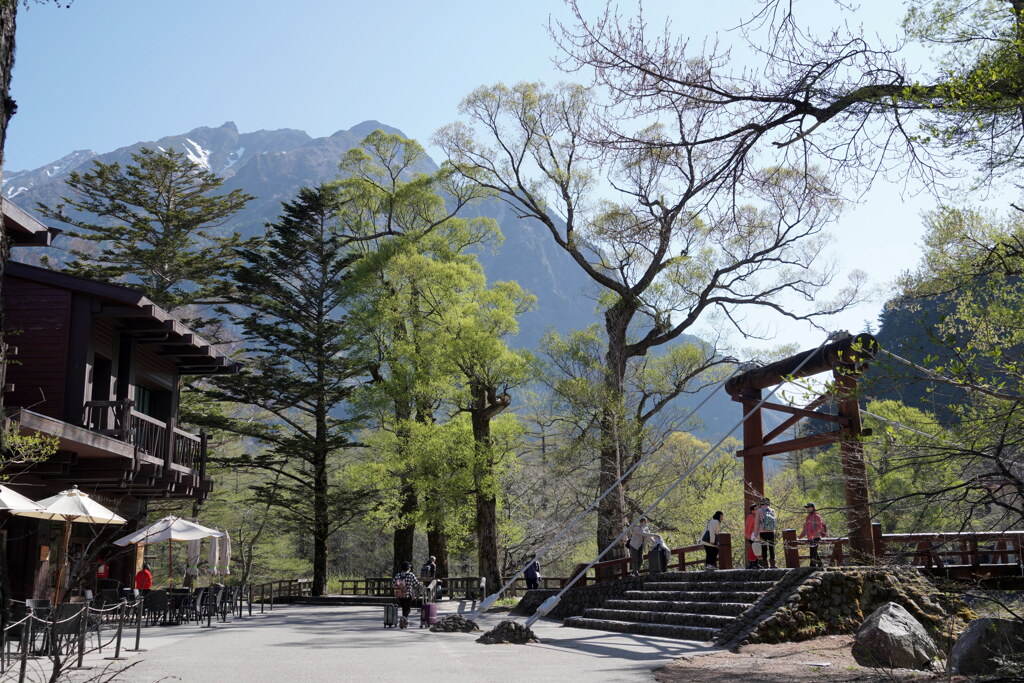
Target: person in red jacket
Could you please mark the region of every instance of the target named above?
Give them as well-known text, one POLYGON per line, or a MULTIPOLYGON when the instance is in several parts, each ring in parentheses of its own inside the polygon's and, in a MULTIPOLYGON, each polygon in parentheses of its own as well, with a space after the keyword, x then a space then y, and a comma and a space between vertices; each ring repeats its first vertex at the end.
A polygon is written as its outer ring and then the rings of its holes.
POLYGON ((753 543, 757 535, 756 528, 756 512, 758 505, 755 503, 750 506, 748 514, 745 521, 745 531, 744 535, 747 552, 748 569, 760 569, 759 556, 753 551, 753 543))
POLYGON ((142 567, 139 572, 135 575, 135 588, 144 593, 149 592, 152 586, 152 575, 151 570, 148 564, 143 563, 142 567))
POLYGON ((798 538, 807 538, 810 551, 810 556, 809 565, 812 567, 822 567, 823 563, 819 557, 818 552, 819 540, 827 535, 827 526, 821 517, 816 511, 815 504, 809 502, 804 507, 808 514, 805 520, 802 531, 798 538))

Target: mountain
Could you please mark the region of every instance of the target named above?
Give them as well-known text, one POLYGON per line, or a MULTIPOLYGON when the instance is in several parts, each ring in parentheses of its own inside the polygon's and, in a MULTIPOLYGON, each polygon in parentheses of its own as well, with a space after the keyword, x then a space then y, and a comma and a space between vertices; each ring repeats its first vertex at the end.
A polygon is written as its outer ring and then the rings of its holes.
MULTIPOLYGON (((300 188, 338 178, 340 158, 374 130, 402 134, 399 130, 376 121, 367 121, 325 137, 313 138, 302 130, 286 129, 240 133, 232 121, 217 127, 199 127, 187 133, 134 144, 103 154, 90 150, 75 151, 56 161, 34 170, 4 172, 2 190, 4 196, 34 214, 37 202, 55 206, 68 191, 64 181, 72 171, 86 172, 94 162, 131 164, 131 155, 144 147, 170 149, 185 153, 192 161, 225 178, 224 191, 240 188, 256 198, 222 228, 251 236, 262 233, 264 224, 279 215, 281 202, 293 199, 300 188)), ((506 203, 494 199, 482 203, 464 214, 468 217, 479 215, 497 219, 505 240, 497 252, 486 251, 479 256, 489 280, 515 280, 539 299, 535 310, 523 315, 514 345, 533 349, 549 327, 564 332, 601 322, 596 312, 595 287, 569 256, 555 245, 545 225, 517 218, 506 203)), ((704 438, 720 435, 740 417, 740 408, 720 392, 704 409, 705 426, 695 431, 704 438)), ((428 156, 414 171, 431 172, 438 167, 428 156)), ((18 258, 37 259, 43 250, 18 250, 18 258)), ((51 249, 49 255, 58 262, 65 253, 51 249)))

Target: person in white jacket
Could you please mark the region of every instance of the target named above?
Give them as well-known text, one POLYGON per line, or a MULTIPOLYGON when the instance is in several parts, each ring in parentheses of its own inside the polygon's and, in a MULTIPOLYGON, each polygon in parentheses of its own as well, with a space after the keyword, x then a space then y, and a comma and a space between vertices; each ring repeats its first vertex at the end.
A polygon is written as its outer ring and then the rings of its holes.
POLYGON ((708 520, 702 539, 705 552, 705 570, 713 570, 717 568, 717 564, 719 551, 718 536, 720 532, 723 515, 723 511, 716 511, 711 519, 708 520))
POLYGON ((627 544, 631 553, 632 561, 632 576, 638 576, 640 570, 644 553, 644 547, 647 539, 654 539, 655 535, 649 530, 647 517, 642 517, 633 529, 629 540, 627 544))

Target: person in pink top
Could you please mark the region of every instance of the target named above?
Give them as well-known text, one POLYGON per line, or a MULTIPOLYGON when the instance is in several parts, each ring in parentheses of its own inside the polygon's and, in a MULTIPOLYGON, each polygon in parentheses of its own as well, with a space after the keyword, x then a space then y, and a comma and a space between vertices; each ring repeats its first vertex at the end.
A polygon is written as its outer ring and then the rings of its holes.
POLYGON ((827 526, 821 517, 816 511, 815 504, 809 502, 804 507, 808 514, 805 520, 802 531, 798 538, 807 538, 810 551, 810 559, 809 564, 813 567, 822 567, 823 564, 818 554, 818 550, 819 540, 827 535, 827 526))

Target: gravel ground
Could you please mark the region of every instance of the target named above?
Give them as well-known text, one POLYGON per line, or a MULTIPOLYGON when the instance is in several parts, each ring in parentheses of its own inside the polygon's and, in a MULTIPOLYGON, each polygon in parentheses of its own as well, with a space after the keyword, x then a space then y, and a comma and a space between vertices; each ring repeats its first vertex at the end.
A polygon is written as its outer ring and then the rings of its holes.
POLYGON ((965 678, 905 670, 880 670, 862 667, 856 663, 851 653, 853 636, 826 636, 799 643, 767 644, 748 645, 739 652, 720 652, 695 656, 685 656, 655 671, 655 678, 660 682, 715 683, 801 683, 813 681, 831 683, 891 681, 965 681, 965 678))

